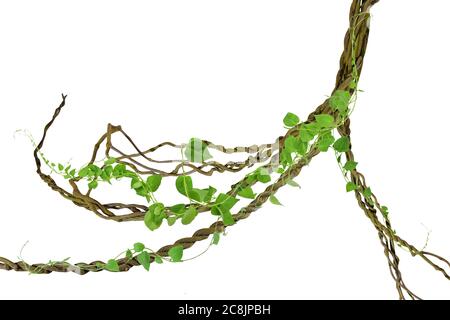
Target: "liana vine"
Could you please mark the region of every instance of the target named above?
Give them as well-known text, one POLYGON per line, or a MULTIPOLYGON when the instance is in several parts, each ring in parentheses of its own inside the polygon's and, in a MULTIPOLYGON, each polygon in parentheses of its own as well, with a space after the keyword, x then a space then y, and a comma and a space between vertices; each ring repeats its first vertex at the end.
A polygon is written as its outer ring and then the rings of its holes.
POLYGON ((91 158, 87 164, 78 168, 70 164, 53 163, 45 156, 43 149, 49 130, 65 106, 67 95, 62 95, 62 101, 48 124, 39 143, 35 143, 34 157, 39 177, 52 189, 76 205, 92 212, 101 218, 118 222, 142 221, 150 232, 155 232, 165 223, 170 226, 179 223, 186 226, 191 223, 201 214, 211 214, 215 221, 211 226, 199 230, 192 235, 156 250, 138 242, 115 257, 107 260, 72 264, 67 260, 37 264, 29 264, 22 260, 16 263, 0 256, 0 269, 45 274, 56 272, 74 272, 80 274, 103 271, 124 272, 139 265, 148 271, 153 263, 161 264, 165 262, 179 263, 187 260, 185 251, 198 242, 209 240, 209 246, 217 245, 226 229, 251 215, 268 201, 275 205, 282 205, 277 192, 286 185, 300 187, 294 180, 319 153, 334 152, 340 170, 345 180, 344 190, 354 193, 358 205, 369 219, 377 233, 400 299, 420 299, 405 284, 400 268, 400 259, 396 251, 399 246, 414 256, 419 257, 449 280, 449 261, 438 255, 424 250, 420 250, 399 236, 393 228, 388 207, 381 203, 358 168, 351 142, 350 117, 356 105, 359 90, 358 86, 369 37, 370 8, 380 0, 352 0, 348 30, 346 34, 335 86, 332 94, 303 121, 293 112, 286 113, 282 121, 287 131, 272 143, 242 147, 227 147, 202 139, 192 138, 185 144, 164 142, 146 150, 141 149, 121 127, 109 124, 106 131, 95 144, 91 158), (93 197, 105 185, 126 180, 132 192, 142 200, 141 204, 127 203, 102 203, 93 197), (194 180, 195 175, 208 175, 226 173, 238 173, 245 170, 249 171, 228 189, 212 186, 198 186, 194 180), (172 183, 174 191, 182 195, 186 201, 180 203, 163 203, 157 198, 162 183, 172 183), (179 159, 159 160, 153 157, 154 152, 165 147, 179 150, 179 159), (214 159, 214 153, 232 154, 241 153, 247 155, 244 160, 223 163, 214 159), (134 153, 125 153, 113 143, 113 138, 120 134, 134 149, 134 153), (54 175, 59 175, 66 179, 68 187, 62 187, 53 179, 54 175), (171 170, 163 170, 160 164, 173 165, 171 170), (99 157, 100 147, 105 147, 104 156, 99 157), (43 173, 43 163, 50 173, 43 173), (263 186, 264 191, 256 191, 258 186, 263 186))

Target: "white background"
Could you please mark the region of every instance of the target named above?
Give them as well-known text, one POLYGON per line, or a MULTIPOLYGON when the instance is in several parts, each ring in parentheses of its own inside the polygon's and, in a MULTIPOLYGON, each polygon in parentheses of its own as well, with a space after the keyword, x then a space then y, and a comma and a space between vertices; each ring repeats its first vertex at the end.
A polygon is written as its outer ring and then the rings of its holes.
MULTIPOLYGON (((140 223, 117 223, 105 221, 63 199, 45 186, 35 174, 31 144, 22 136, 12 137, 16 129, 27 129, 37 137, 60 101, 60 92, 68 94, 67 107, 51 131, 45 151, 52 160, 82 165, 87 160, 93 144, 109 122, 122 125, 141 145, 150 146, 165 140, 184 142, 193 135, 228 145, 245 145, 270 142, 283 133, 282 118, 288 110, 304 117, 323 100, 333 87, 348 19, 349 0, 291 1, 23 1, 0 1, 0 49, 1 167, 0 255, 15 259, 27 240, 23 258, 30 262, 43 262, 71 257, 74 262, 110 258, 139 240, 156 249, 212 222, 206 215, 190 227, 163 228, 152 234, 140 223)), ((80 277, 73 274, 31 275, 0 271, 0 298, 40 298, 209 299, 213 298, 298 299, 396 299, 397 295, 376 232, 357 205, 353 195, 345 193, 345 183, 330 152, 316 157, 298 180, 303 189, 285 188, 278 194, 285 207, 266 206, 248 219, 231 228, 219 246, 192 262, 154 266, 148 275, 140 268, 124 274, 99 273, 80 277)), ((362 93, 352 122, 353 144, 359 167, 382 203, 389 206, 394 225, 398 233, 421 249, 430 230, 428 249, 450 258, 449 240, 450 212, 448 205, 450 172, 448 147, 450 50, 448 46, 448 1, 383 0, 373 8, 372 32, 361 82, 362 93)), ((400 251, 405 282, 423 298, 450 298, 450 283, 419 259, 400 251)), ((234 177, 214 177, 214 184, 226 186, 234 177)), ((161 195, 170 201, 173 194, 172 181, 165 181, 168 192, 161 195)), ((201 251, 206 243, 186 252, 187 257, 201 251)))

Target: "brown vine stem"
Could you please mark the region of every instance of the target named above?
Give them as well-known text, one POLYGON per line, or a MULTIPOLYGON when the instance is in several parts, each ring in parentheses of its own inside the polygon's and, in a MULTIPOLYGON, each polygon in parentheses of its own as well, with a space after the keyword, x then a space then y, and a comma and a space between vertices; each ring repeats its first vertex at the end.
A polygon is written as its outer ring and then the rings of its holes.
MULTIPOLYGON (((224 164, 215 161, 207 162, 198 165, 177 160, 156 160, 149 156, 162 147, 180 148, 184 147, 171 142, 164 142, 146 150, 141 150, 120 126, 116 126, 109 124, 106 132, 95 145, 90 163, 95 163, 101 144, 106 143, 105 157, 109 157, 111 152, 117 153, 119 162, 127 165, 137 172, 144 174, 159 174, 163 176, 173 176, 196 173, 209 176, 215 173, 238 172, 257 163, 262 164, 270 170, 272 162, 276 160, 284 146, 284 142, 288 136, 299 136, 299 125, 292 128, 283 136, 276 139, 276 143, 257 146, 227 148, 208 141, 202 141, 210 147, 224 153, 249 153, 248 158, 241 162, 231 162, 224 164), (112 138, 114 134, 122 134, 133 147, 135 152, 128 155, 113 145, 112 138), (152 163, 171 163, 176 165, 172 171, 165 171, 152 167, 152 163)), ((375 194, 368 200, 358 188, 354 193, 358 204, 375 228, 387 259, 390 272, 395 284, 400 299, 420 299, 405 284, 400 268, 400 259, 396 251, 396 246, 401 246, 414 256, 418 256, 450 280, 450 276, 444 268, 450 268, 450 262, 437 254, 419 250, 396 234, 392 229, 391 222, 387 217, 379 218, 382 209, 375 194)), ((59 186, 51 176, 42 172, 42 164, 39 157, 49 130, 65 105, 67 96, 63 95, 61 104, 55 111, 51 121, 45 126, 42 138, 34 152, 38 175, 50 188, 76 205, 92 211, 101 218, 118 222, 143 220, 148 206, 136 204, 110 203, 104 204, 94 199, 89 192, 84 194, 80 191, 77 184, 80 180, 74 179, 70 180, 71 192, 59 186), (129 211, 124 214, 117 214, 123 210, 129 211)), ((370 8, 380 0, 352 0, 350 11, 350 26, 345 36, 344 45, 334 91, 343 90, 355 93, 355 89, 351 85, 353 78, 361 74, 369 36, 370 8)), ((291 180, 299 175, 303 169, 320 151, 314 147, 306 156, 292 166, 262 192, 249 204, 233 215, 236 222, 246 219, 264 205, 270 197, 291 180)), ((101 261, 94 261, 90 263, 79 263, 72 265, 67 262, 57 262, 49 264, 28 264, 23 261, 14 262, 0 256, 0 269, 47 274, 54 272, 75 272, 79 274, 102 271, 97 265, 105 263, 101 261)), ((199 242, 207 239, 217 231, 222 232, 227 228, 222 221, 217 221, 210 226, 196 231, 192 236, 180 239, 174 243, 164 246, 155 253, 159 256, 167 258, 169 249, 181 244, 185 250, 199 242)), ((338 115, 331 109, 328 98, 308 116, 307 122, 314 121, 315 116, 321 114, 338 115)), ((140 264, 135 257, 118 259, 120 271, 125 272, 140 264)), ((366 178, 354 168, 351 172, 351 180, 357 185, 366 187, 366 178)), ((339 135, 351 138, 351 134, 349 118, 338 129, 339 135)), ((250 184, 244 178, 231 187, 228 194, 236 195, 236 185, 250 184)), ((351 147, 345 154, 347 160, 355 160, 351 147)), ((211 210, 207 206, 197 205, 198 211, 205 212, 211 210)), ((151 255, 151 262, 155 261, 155 256, 151 255)))

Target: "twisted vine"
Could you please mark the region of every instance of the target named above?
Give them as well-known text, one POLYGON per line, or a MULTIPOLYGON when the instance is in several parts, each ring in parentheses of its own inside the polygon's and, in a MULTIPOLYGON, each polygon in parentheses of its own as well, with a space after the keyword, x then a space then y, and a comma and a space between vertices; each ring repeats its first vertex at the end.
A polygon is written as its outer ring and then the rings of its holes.
POLYGON ((183 251, 202 241, 213 238, 212 243, 217 244, 220 235, 230 226, 249 217, 269 200, 275 204, 280 204, 275 195, 285 184, 296 185, 293 180, 314 157, 330 148, 334 149, 339 166, 347 183, 347 192, 353 192, 359 206, 375 228, 387 259, 390 273, 395 283, 399 299, 421 299, 406 286, 400 268, 400 259, 396 251, 397 246, 404 248, 413 256, 419 257, 449 280, 450 262, 437 254, 418 249, 398 235, 393 228, 387 207, 382 205, 367 183, 363 174, 358 170, 351 144, 350 116, 356 101, 359 77, 362 70, 369 37, 370 8, 380 0, 353 0, 350 9, 350 24, 344 40, 344 50, 341 56, 340 65, 332 95, 321 104, 302 122, 293 113, 288 113, 283 121, 288 130, 284 135, 277 138, 274 143, 241 147, 227 147, 199 139, 192 139, 186 144, 164 142, 147 149, 141 149, 121 127, 109 124, 106 131, 95 144, 90 162, 80 170, 55 164, 47 159, 42 151, 49 131, 65 106, 67 96, 62 94, 62 101, 49 123, 45 126, 42 138, 35 146, 34 155, 38 175, 50 188, 75 204, 92 212, 104 219, 120 222, 131 221, 143 221, 153 232, 166 220, 170 225, 180 220, 187 225, 200 213, 210 212, 218 219, 213 224, 173 243, 154 251, 138 243, 123 256, 106 262, 100 261, 72 264, 67 261, 35 264, 29 264, 24 261, 14 262, 0 256, 0 269, 46 274, 54 272, 74 272, 80 274, 103 271, 125 272, 136 266, 143 266, 148 270, 151 263, 161 263, 165 260, 175 262, 182 261, 183 251), (92 193, 101 183, 130 178, 133 191, 147 200, 148 204, 102 203, 93 197, 92 193), (228 191, 215 197, 216 188, 198 189, 193 187, 191 176, 197 174, 209 176, 215 173, 236 173, 255 166, 259 167, 231 186, 228 191), (165 177, 176 177, 178 191, 189 199, 189 203, 169 206, 159 203, 154 194, 165 177), (209 149, 225 154, 240 153, 248 154, 242 161, 222 163, 211 159, 209 149), (154 152, 166 146, 180 151, 182 159, 158 160, 153 157, 154 152), (134 149, 133 153, 127 154, 113 144, 113 137, 118 134, 122 135, 134 149), (51 175, 55 173, 62 175, 67 179, 71 191, 58 185, 51 175), (230 211, 238 201, 237 197, 252 199, 249 203, 232 215, 230 211), (99 166, 99 149, 105 145, 105 161, 99 166), (259 194, 254 193, 252 187, 261 183, 268 184, 259 194), (83 193, 80 188, 83 181, 88 181, 88 191, 83 193), (172 171, 159 168, 160 164, 173 165, 172 171), (43 163, 51 169, 50 175, 43 172, 43 163), (277 179, 271 183, 271 176, 278 174, 277 179), (333 134, 334 130, 340 136, 336 139, 333 134))

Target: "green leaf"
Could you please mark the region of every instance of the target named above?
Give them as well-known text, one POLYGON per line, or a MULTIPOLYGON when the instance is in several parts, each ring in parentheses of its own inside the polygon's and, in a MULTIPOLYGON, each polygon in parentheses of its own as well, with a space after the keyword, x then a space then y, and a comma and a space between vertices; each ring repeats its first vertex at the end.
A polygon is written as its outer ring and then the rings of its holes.
POLYGON ((189 198, 191 198, 193 188, 193 184, 192 179, 190 176, 186 176, 182 175, 184 176, 179 176, 176 180, 176 187, 179 193, 189 198))
POLYGON ((388 219, 389 211, 388 207, 384 206, 381 207, 381 212, 384 218, 387 219, 388 219))
POLYGON ((152 231, 158 229, 161 225, 165 217, 164 212, 165 206, 161 203, 156 203, 152 205, 151 205, 148 210, 145 216, 144 221, 145 225, 152 231))
POLYGON ((131 188, 135 190, 142 188, 144 186, 142 181, 138 178, 133 178, 131 182, 131 188))
POLYGON ((176 222, 178 219, 178 218, 174 216, 169 216, 171 217, 167 217, 166 219, 169 226, 173 226, 176 222))
POLYGON ((357 168, 358 163, 354 161, 350 160, 349 162, 348 160, 344 166, 344 169, 348 171, 352 171, 357 168))
POLYGON ((133 254, 131 250, 127 250, 126 253, 126 257, 129 261, 130 260, 133 258, 133 254))
POLYGON ((220 241, 220 234, 219 232, 215 232, 213 235, 213 239, 212 243, 215 245, 218 245, 220 241))
POLYGON ((176 214, 176 215, 180 215, 184 213, 186 210, 186 205, 184 204, 179 204, 175 205, 171 207, 170 206, 170 211, 176 214))
POLYGON ((76 169, 72 169, 69 173, 69 174, 71 177, 75 177, 76 171, 76 169))
POLYGON ((363 195, 366 199, 370 199, 372 195, 372 192, 370 187, 367 188, 363 190, 363 195))
POLYGON ((282 165, 287 166, 291 165, 293 162, 293 161, 292 157, 291 152, 290 153, 287 149, 283 149, 281 153, 280 160, 282 165))
POLYGON ((137 256, 137 260, 139 263, 139 264, 143 266, 145 270, 149 271, 150 269, 150 264, 151 262, 150 255, 148 252, 144 251, 137 256))
POLYGON ((188 160, 192 162, 196 162, 201 163, 207 160, 212 158, 212 157, 209 151, 205 142, 201 140, 196 138, 192 138, 186 146, 185 151, 185 155, 188 160))
POLYGON ((231 210, 225 210, 221 209, 221 213, 222 219, 224 223, 225 226, 230 226, 236 223, 235 222, 235 221, 230 211, 231 210))
POLYGON ((301 188, 301 187, 298 183, 291 179, 292 180, 288 180, 287 183, 289 185, 293 187, 296 187, 301 188))
POLYGON ((88 185, 89 189, 96 189, 98 186, 98 181, 96 180, 91 181, 88 185))
POLYGON ((238 195, 244 198, 253 199, 255 198, 255 194, 252 189, 251 187, 247 187, 242 189, 238 192, 238 195))
POLYGON ((269 199, 272 204, 282 206, 281 202, 273 195, 271 195, 269 199))
POLYGON ((84 178, 88 176, 89 174, 89 168, 87 167, 85 167, 81 169, 78 174, 79 177, 84 178))
POLYGON ((64 166, 62 164, 58 164, 58 169, 59 171, 63 171, 64 170, 64 166))
POLYGON ((145 245, 141 243, 135 243, 133 247, 134 247, 135 252, 140 252, 144 251, 145 247, 145 245))
POLYGON ((173 262, 181 262, 182 260, 184 248, 180 245, 179 245, 172 247, 168 252, 169 257, 171 258, 173 262))
POLYGON ((267 183, 271 181, 271 177, 269 171, 265 168, 260 168, 256 171, 257 175, 257 180, 262 183, 267 183))
POLYGON ((338 90, 333 93, 329 100, 330 107, 334 110, 337 110, 342 114, 346 112, 348 108, 351 99, 351 95, 350 92, 342 90, 338 90))
POLYGON ((284 116, 283 123, 288 127, 292 127, 296 125, 300 122, 300 120, 298 116, 292 113, 288 112, 285 117, 284 116))
POLYGON ((317 123, 320 127, 325 128, 333 127, 334 125, 334 117, 330 115, 326 114, 321 114, 319 115, 315 115, 315 118, 317 123))
POLYGON ((121 163, 115 166, 113 170, 113 176, 116 178, 120 178, 124 176, 126 169, 126 165, 121 163))
POLYGON ((321 134, 318 141, 318 149, 322 152, 327 152, 329 147, 334 143, 335 139, 331 132, 326 132, 322 134, 321 134))
POLYGON ((214 205, 211 209, 211 213, 214 215, 218 215, 216 216, 222 215, 221 210, 224 211, 230 211, 239 200, 232 196, 225 194, 221 193, 217 198, 214 205))
POLYGON ((104 163, 106 165, 111 165, 115 163, 116 163, 117 159, 113 157, 111 157, 107 159, 104 163))
POLYGON ((148 177, 146 183, 148 187, 150 192, 156 192, 159 188, 162 180, 162 176, 158 175, 153 175, 148 177))
POLYGON ((309 128, 308 127, 306 124, 303 124, 300 128, 299 134, 300 138, 301 141, 305 142, 309 142, 314 139, 315 133, 314 135, 314 131, 309 128))
POLYGON ((349 192, 356 190, 358 187, 355 183, 351 182, 348 182, 346 186, 346 191, 349 192))
POLYGON ((154 256, 155 258, 155 262, 158 264, 163 264, 163 260, 160 256, 156 255, 154 256))
POLYGON ((113 259, 110 259, 105 266, 104 266, 106 270, 113 272, 119 272, 120 270, 119 266, 117 261, 113 259))
POLYGON ((350 148, 350 142, 349 137, 345 136, 343 137, 342 137, 337 140, 336 141, 333 146, 336 151, 341 152, 347 152, 350 148))
POLYGON ((184 213, 181 221, 183 225, 187 225, 191 223, 197 216, 198 215, 198 211, 195 209, 197 208, 190 206, 184 213))

